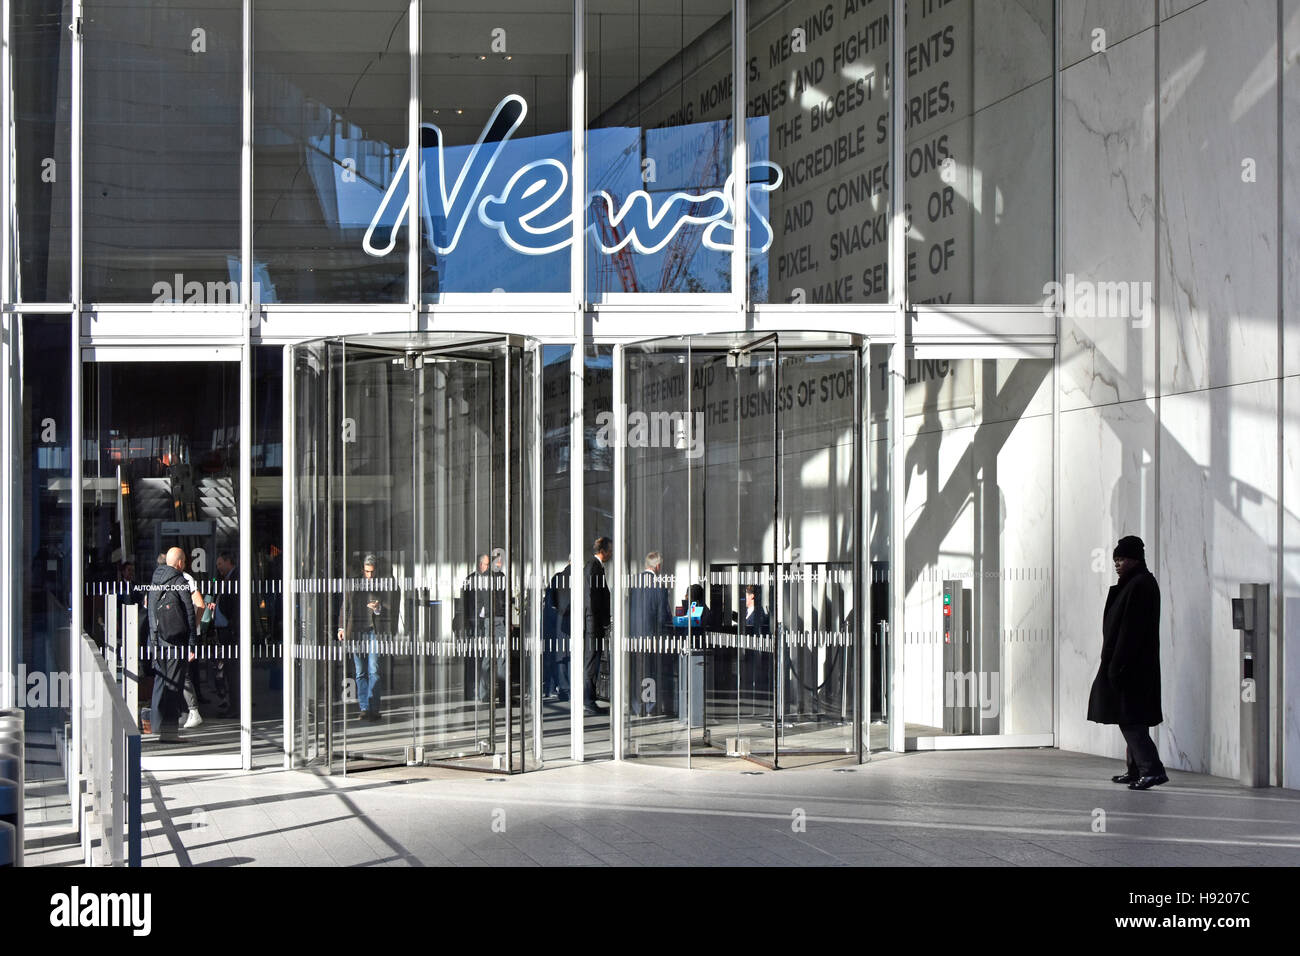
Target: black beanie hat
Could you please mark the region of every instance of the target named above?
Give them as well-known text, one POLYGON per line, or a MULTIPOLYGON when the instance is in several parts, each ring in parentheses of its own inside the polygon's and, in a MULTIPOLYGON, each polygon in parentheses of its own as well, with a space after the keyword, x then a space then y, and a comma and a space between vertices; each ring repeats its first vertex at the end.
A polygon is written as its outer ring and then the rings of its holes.
POLYGON ((1113 553, 1113 559, 1129 558, 1141 561, 1145 560, 1143 541, 1138 536, 1129 535, 1119 539, 1113 553))

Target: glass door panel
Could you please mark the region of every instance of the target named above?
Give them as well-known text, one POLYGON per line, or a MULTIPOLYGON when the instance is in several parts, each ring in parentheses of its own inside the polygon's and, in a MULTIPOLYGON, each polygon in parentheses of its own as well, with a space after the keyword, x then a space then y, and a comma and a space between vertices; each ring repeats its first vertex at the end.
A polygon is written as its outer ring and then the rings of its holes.
POLYGON ((301 616, 297 667, 300 759, 354 767, 377 763, 452 763, 477 769, 515 771, 539 765, 533 724, 537 594, 528 589, 520 553, 532 538, 535 502, 534 351, 502 338, 372 336, 359 339, 296 346, 297 483, 296 520, 302 522, 296 605, 301 616), (319 637, 324 624, 331 641, 319 637))
POLYGON ((779 336, 703 335, 638 343, 624 349, 626 423, 626 541, 621 545, 627 586, 624 642, 628 667, 627 754, 675 757, 686 764, 713 757, 744 757, 770 767, 857 752, 862 643, 856 609, 865 569, 858 555, 862 523, 862 348, 852 336, 786 333, 779 336), (663 683, 651 650, 662 645, 675 659, 677 721, 653 721, 643 691, 663 683), (669 588, 673 640, 656 642, 653 622, 660 595, 650 587, 669 588), (669 440, 659 440, 653 431, 656 414, 669 440))
POLYGON ((341 475, 338 488, 342 503, 338 542, 339 564, 344 574, 337 598, 336 641, 341 652, 339 682, 342 696, 333 712, 336 738, 348 762, 406 762, 414 733, 414 667, 409 645, 411 619, 408 599, 415 555, 416 503, 412 475, 416 445, 415 400, 417 381, 405 368, 400 355, 343 342, 342 353, 341 475))
POLYGON ((862 353, 857 349, 806 347, 782 337, 781 381, 791 401, 781 415, 780 479, 782 492, 781 547, 784 565, 780 598, 781 686, 780 754, 787 763, 808 757, 855 752, 856 685, 861 668, 856 654, 860 645, 855 612, 863 568, 858 563, 861 500, 860 403, 862 353))
POLYGON ((97 361, 84 364, 83 502, 85 537, 85 630, 102 646, 115 648, 125 668, 138 674, 138 697, 131 702, 142 723, 144 756, 238 757, 241 744, 238 708, 240 643, 236 628, 238 590, 226 576, 239 552, 238 473, 239 451, 239 363, 230 361, 132 362, 97 361), (163 588, 182 588, 190 634, 161 640, 150 624, 150 608, 163 588), (165 564, 189 576, 174 582, 165 564))
POLYGON ((624 753, 630 758, 643 758, 688 766, 691 728, 700 724, 702 715, 695 661, 690 650, 693 620, 683 596, 698 567, 691 544, 694 522, 693 465, 702 441, 700 414, 691 405, 693 373, 687 342, 676 338, 654 346, 628 348, 625 352, 625 406, 627 410, 625 453, 626 508, 623 543, 615 543, 623 556, 624 610, 625 634, 618 635, 627 669, 624 753))

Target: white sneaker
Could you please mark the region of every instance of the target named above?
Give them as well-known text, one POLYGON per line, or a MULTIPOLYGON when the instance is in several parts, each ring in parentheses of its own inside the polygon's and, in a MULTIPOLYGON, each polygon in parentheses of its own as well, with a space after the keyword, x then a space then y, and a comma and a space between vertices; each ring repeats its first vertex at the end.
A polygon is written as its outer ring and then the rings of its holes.
POLYGON ((181 729, 191 729, 197 727, 203 723, 203 719, 197 709, 189 710, 186 721, 181 725, 181 729))

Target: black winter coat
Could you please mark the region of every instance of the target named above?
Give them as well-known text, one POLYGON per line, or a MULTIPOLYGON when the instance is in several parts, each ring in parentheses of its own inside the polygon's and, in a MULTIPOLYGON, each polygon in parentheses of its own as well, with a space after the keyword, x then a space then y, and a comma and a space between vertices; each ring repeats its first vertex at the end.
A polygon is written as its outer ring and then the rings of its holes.
POLYGON ((1103 613, 1103 640, 1099 670, 1091 689, 1087 717, 1091 721, 1106 724, 1153 726, 1162 723, 1159 647, 1160 592, 1156 579, 1144 564, 1133 569, 1110 588, 1103 613))
POLYGON ((611 621, 611 600, 605 568, 598 558, 592 557, 584 569, 584 577, 586 592, 584 631, 584 640, 588 642, 603 639, 611 621))

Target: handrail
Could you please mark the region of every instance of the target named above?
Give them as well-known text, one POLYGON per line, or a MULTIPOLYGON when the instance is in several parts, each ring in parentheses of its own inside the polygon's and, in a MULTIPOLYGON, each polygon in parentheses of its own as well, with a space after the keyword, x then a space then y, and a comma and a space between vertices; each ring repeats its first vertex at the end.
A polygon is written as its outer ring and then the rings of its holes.
POLYGON ((88 788, 78 824, 86 865, 141 866, 141 739, 139 729, 115 679, 114 671, 90 636, 82 633, 80 645, 80 662, 83 698, 80 702, 83 722, 80 761, 80 784, 88 788))

